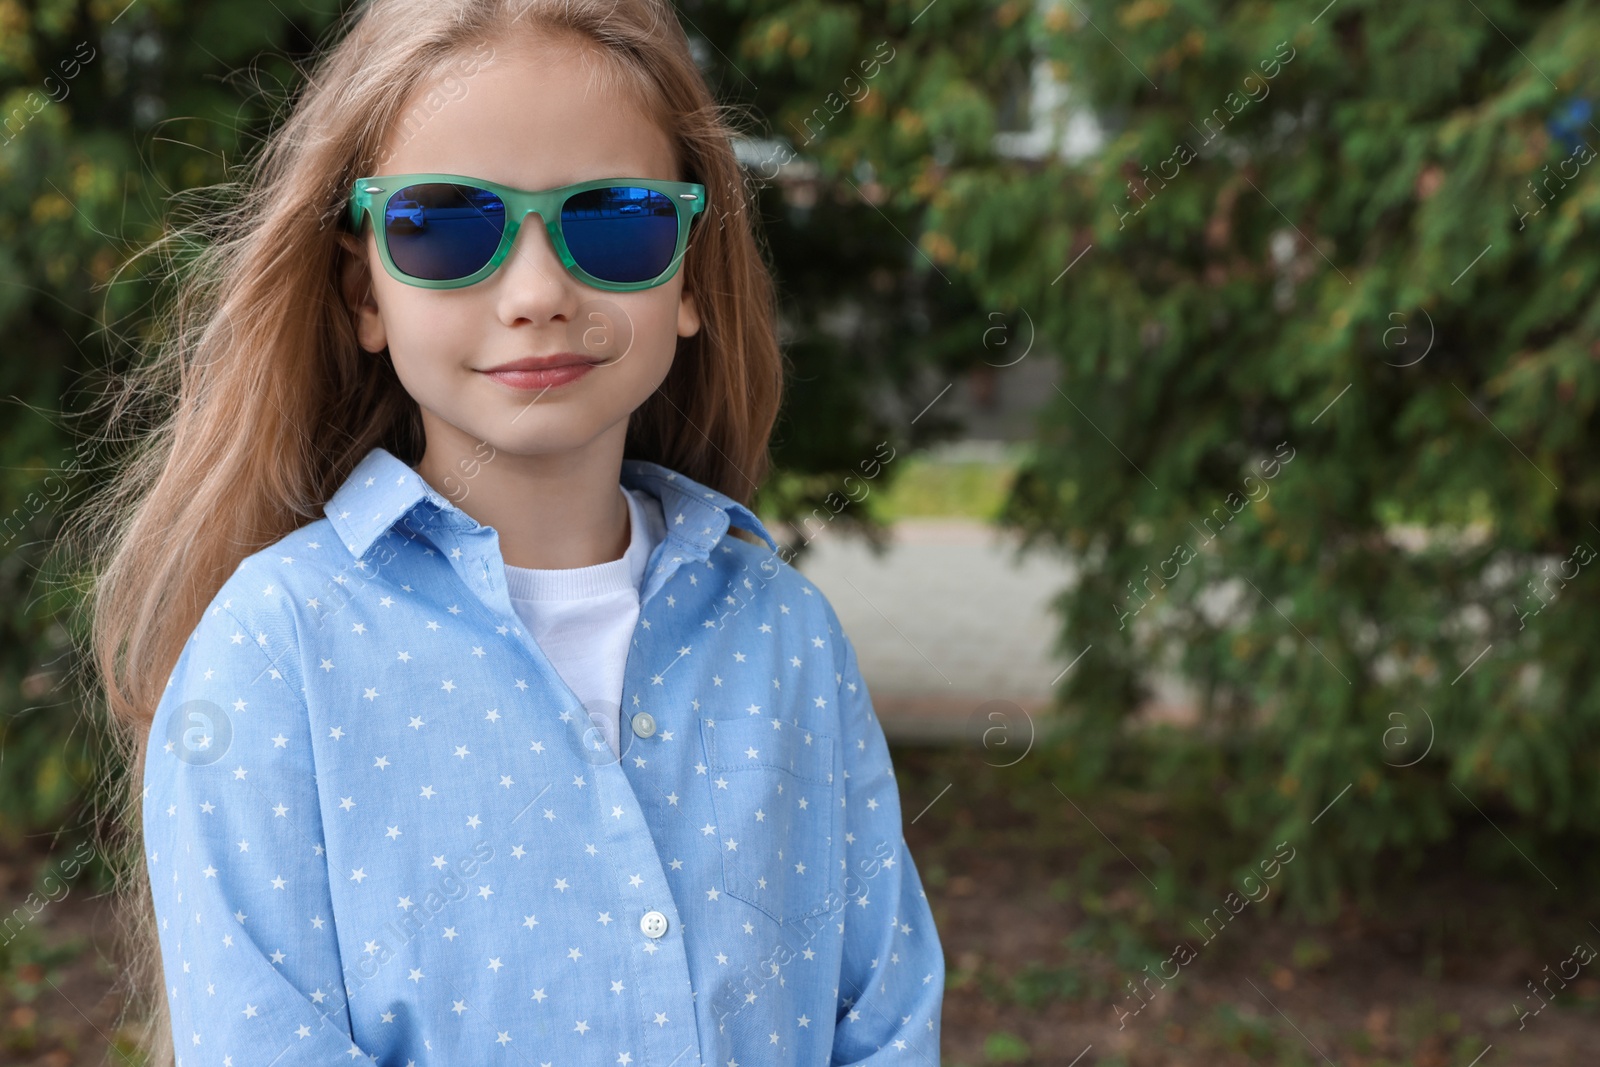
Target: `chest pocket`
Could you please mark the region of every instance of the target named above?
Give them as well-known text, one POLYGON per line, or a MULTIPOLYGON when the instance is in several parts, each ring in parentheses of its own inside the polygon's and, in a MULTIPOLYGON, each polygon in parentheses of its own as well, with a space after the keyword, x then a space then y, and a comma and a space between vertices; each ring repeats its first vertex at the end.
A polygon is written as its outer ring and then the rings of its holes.
POLYGON ((720 720, 701 720, 701 733, 707 756, 708 776, 726 892, 786 924, 822 911, 828 904, 836 867, 832 836, 837 795, 833 778, 833 738, 768 716, 744 715, 720 720))

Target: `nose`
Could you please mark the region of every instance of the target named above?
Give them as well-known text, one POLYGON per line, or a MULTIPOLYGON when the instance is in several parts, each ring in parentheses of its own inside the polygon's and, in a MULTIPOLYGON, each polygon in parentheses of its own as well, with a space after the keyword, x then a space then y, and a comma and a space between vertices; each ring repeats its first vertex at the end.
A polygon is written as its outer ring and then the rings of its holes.
POLYGON ((542 217, 531 210, 524 217, 505 261, 495 278, 502 315, 509 323, 521 317, 542 321, 557 315, 575 313, 580 298, 576 280, 566 270, 557 253, 542 217))

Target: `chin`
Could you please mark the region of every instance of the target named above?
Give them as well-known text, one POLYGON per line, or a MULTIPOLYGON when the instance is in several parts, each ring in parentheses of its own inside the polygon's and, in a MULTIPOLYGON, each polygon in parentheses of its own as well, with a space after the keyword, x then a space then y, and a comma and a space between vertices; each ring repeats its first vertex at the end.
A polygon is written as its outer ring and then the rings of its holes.
POLYGON ((575 451, 590 445, 613 422, 588 415, 573 418, 568 412, 540 411, 537 404, 512 414, 516 424, 498 423, 483 427, 484 433, 476 439, 487 442, 499 452, 523 456, 548 455, 575 451))

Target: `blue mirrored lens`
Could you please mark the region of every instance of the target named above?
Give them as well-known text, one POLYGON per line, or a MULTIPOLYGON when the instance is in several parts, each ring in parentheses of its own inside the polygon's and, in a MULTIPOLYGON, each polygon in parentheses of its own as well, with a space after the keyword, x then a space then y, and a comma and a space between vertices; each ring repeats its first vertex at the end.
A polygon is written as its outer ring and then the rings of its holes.
POLYGON ((561 213, 562 232, 571 255, 585 272, 600 280, 621 283, 647 281, 658 277, 670 266, 678 241, 678 212, 673 202, 660 192, 639 187, 617 186, 584 191, 567 198, 561 213))
POLYGON ((501 241, 506 217, 506 205, 495 193, 468 185, 430 183, 404 187, 390 196, 383 211, 390 257, 398 268, 407 275, 424 280, 456 280, 473 274, 489 263, 501 241))

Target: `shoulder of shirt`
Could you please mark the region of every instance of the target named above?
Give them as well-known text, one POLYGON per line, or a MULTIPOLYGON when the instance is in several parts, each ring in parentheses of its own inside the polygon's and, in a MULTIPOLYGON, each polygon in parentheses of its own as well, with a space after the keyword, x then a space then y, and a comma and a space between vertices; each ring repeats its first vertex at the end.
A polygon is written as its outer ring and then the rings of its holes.
POLYGON ((264 598, 272 599, 267 585, 286 591, 299 589, 308 577, 323 582, 335 574, 356 570, 357 562, 343 548, 329 519, 324 517, 306 523, 243 558, 223 586, 237 595, 254 590, 264 598))
POLYGON ((316 610, 318 600, 343 589, 338 579, 356 577, 356 563, 342 547, 327 517, 305 524, 243 558, 213 596, 199 624, 226 614, 247 630, 253 642, 271 656, 299 646, 301 610, 316 610))
POLYGON ((836 611, 823 590, 781 556, 764 544, 755 544, 736 536, 729 530, 713 550, 712 558, 722 561, 730 582, 737 583, 752 599, 788 607, 796 625, 805 624, 824 635, 835 655, 836 666, 843 667, 843 628, 836 611), (748 589, 743 588, 744 581, 751 583, 748 589))

